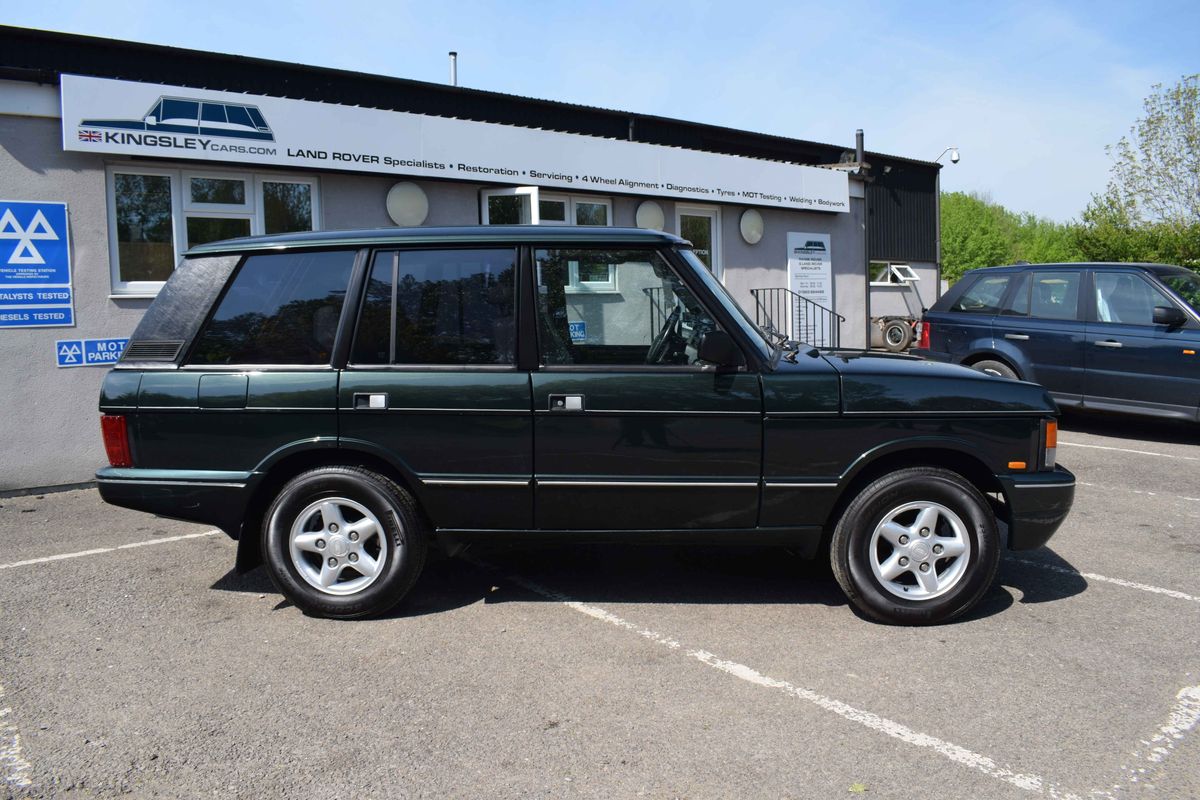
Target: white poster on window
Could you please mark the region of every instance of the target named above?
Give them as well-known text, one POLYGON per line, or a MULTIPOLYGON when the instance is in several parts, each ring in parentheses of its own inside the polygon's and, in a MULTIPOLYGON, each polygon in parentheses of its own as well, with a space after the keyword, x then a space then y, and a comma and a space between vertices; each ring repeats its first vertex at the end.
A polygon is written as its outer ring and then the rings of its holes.
POLYGON ((844 213, 849 211, 849 181, 845 172, 791 163, 517 126, 258 95, 68 75, 61 76, 63 148, 72 151, 378 173, 653 196, 844 213))
POLYGON ((834 327, 832 313, 834 301, 830 234, 789 232, 787 236, 788 260, 788 289, 801 297, 794 300, 790 309, 789 336, 818 347, 834 345, 834 327))

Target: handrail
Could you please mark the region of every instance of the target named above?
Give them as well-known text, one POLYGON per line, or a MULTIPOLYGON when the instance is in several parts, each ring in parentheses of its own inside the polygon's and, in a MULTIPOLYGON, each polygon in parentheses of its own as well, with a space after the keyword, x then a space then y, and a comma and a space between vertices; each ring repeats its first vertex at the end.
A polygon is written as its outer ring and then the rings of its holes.
POLYGON ((846 321, 845 317, 806 297, 785 287, 750 289, 756 304, 755 322, 761 327, 773 329, 789 339, 820 347, 836 348, 840 346, 840 325, 846 321))

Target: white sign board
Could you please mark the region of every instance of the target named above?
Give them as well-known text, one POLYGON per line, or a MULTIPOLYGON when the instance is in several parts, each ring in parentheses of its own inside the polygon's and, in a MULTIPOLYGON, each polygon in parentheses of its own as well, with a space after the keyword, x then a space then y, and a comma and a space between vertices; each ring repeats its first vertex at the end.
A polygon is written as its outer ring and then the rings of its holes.
POLYGON ((71 151, 354 171, 596 191, 837 212, 849 211, 849 178, 841 171, 620 140, 497 124, 282 98, 68 75, 61 76, 63 147, 71 151))
MULTIPOLYGON (((789 232, 787 236, 788 260, 787 266, 788 289, 804 298, 830 311, 834 308, 833 280, 831 254, 831 243, 829 234, 789 232)), ((800 300, 793 304, 791 311, 790 330, 791 335, 809 344, 820 347, 833 345, 833 322, 830 315, 800 300)))

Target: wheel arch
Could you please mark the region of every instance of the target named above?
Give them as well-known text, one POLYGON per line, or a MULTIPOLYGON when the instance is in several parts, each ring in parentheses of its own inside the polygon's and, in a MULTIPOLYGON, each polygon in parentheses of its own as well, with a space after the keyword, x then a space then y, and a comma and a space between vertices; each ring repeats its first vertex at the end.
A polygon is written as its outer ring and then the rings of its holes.
POLYGON ((1007 524, 1009 519, 1006 497, 999 479, 971 450, 965 442, 943 439, 916 439, 884 445, 861 456, 843 475, 841 490, 824 524, 823 545, 828 546, 834 528, 849 504, 866 486, 887 473, 910 467, 940 467, 959 474, 984 494, 999 519, 1007 524))
POLYGON ((388 457, 367 443, 352 442, 348 444, 343 440, 341 447, 329 441, 323 446, 296 447, 285 453, 274 453, 266 459, 258 471, 261 475, 247 503, 239 533, 236 568, 239 573, 247 572, 262 563, 261 538, 263 518, 267 509, 280 490, 289 480, 308 470, 329 466, 359 466, 382 474, 396 482, 413 497, 417 511, 432 530, 432 524, 424 508, 420 491, 421 481, 405 464, 388 457))
POLYGON ((982 361, 996 361, 1004 364, 1014 371, 1018 380, 1029 380, 1025 376, 1029 373, 1020 362, 1009 354, 991 350, 973 352, 962 359, 960 363, 965 366, 971 367, 982 361))

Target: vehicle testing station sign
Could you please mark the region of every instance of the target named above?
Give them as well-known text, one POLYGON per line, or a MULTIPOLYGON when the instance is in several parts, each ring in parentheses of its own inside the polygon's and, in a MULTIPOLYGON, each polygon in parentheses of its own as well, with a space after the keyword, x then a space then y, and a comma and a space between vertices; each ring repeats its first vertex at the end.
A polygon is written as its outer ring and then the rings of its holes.
POLYGON ((66 203, 0 200, 0 328, 74 326, 70 255, 66 203))

